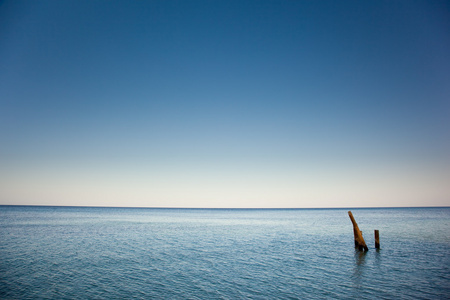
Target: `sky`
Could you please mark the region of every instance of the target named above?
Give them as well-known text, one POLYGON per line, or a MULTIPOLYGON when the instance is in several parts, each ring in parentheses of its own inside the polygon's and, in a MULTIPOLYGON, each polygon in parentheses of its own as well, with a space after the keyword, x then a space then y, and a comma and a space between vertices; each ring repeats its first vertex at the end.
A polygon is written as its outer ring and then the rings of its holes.
POLYGON ((36 1, 0 1, 0 205, 54 205, 158 207, 257 208, 450 206, 450 5, 448 1, 159 1, 36 1))

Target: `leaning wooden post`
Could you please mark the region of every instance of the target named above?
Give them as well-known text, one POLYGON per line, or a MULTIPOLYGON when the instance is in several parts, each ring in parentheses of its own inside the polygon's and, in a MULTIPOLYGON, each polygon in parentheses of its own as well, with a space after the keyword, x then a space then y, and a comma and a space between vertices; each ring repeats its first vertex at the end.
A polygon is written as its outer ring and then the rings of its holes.
POLYGON ((358 240, 357 227, 353 226, 354 238, 355 247, 358 247, 358 240))
POLYGON ((359 228, 351 212, 352 211, 348 211, 349 216, 353 225, 354 234, 355 248, 356 246, 359 250, 363 250, 368 251, 368 248, 363 238, 362 233, 359 229, 359 228))
POLYGON ((375 240, 375 247, 376 249, 380 249, 379 233, 379 230, 374 230, 375 240))

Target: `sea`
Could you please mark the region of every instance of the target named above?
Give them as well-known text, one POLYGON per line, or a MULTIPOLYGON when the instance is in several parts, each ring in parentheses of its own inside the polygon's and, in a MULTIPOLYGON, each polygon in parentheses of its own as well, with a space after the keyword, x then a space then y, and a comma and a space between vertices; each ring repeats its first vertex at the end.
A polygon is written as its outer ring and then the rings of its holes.
POLYGON ((0 206, 0 299, 450 299, 450 208, 364 208, 342 209, 197 209, 0 206), (355 249, 352 224, 348 215, 349 209, 353 213, 369 249, 366 253, 355 249), (373 230, 379 230, 381 248, 375 250, 373 230))

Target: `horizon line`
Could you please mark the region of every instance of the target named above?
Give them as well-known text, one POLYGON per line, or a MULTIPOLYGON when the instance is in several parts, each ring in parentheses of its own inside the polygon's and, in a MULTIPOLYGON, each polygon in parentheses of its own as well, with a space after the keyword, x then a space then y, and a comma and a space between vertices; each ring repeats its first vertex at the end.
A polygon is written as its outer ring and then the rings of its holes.
POLYGON ((391 209, 414 208, 450 208, 450 206, 404 206, 379 206, 341 207, 170 207, 148 206, 101 206, 95 205, 91 206, 81 205, 39 205, 33 204, 29 205, 19 204, 0 204, 0 207, 12 206, 13 207, 44 207, 67 208, 120 208, 143 209, 187 209, 198 210, 291 210, 324 209, 391 209))

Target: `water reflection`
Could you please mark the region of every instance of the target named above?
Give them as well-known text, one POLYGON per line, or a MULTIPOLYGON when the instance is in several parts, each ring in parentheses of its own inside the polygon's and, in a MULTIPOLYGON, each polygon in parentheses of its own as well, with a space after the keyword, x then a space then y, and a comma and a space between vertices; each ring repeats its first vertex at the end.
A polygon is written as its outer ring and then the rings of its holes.
POLYGON ((353 271, 353 275, 352 277, 354 282, 354 286, 358 288, 361 287, 362 283, 361 284, 366 267, 366 258, 367 252, 363 251, 358 251, 360 250, 355 249, 355 255, 354 253, 355 261, 355 266, 353 271))
POLYGON ((378 249, 375 249, 375 260, 377 264, 380 262, 380 257, 381 259, 380 251, 382 250, 378 249))

